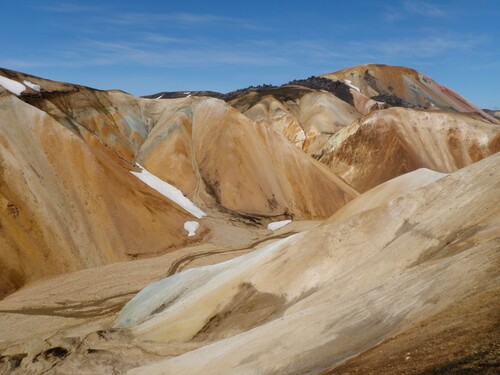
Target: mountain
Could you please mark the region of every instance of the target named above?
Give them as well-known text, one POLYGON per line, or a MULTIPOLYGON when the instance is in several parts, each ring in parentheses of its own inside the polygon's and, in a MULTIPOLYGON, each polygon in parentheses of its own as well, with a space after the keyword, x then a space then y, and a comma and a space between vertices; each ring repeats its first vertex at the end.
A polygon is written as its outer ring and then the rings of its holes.
POLYGON ((9 94, 0 96, 0 109, 2 120, 0 128, 1 147, 0 152, 0 239, 2 250, 0 254, 0 295, 5 295, 27 283, 48 275, 52 275, 124 260, 147 253, 158 253, 193 242, 184 235, 183 225, 191 216, 134 177, 129 171, 134 166, 128 164, 97 140, 90 139, 86 142, 46 113, 9 94))
POLYGON ((263 85, 224 93, 205 91, 162 92, 142 99, 119 90, 104 91, 0 68, 0 374, 46 373, 51 374, 175 374, 416 373, 477 372, 498 367, 498 249, 500 245, 500 174, 500 126, 496 118, 425 75, 409 68, 380 65, 363 65, 320 76, 294 80, 280 86, 263 85))
POLYGON ((400 106, 406 106, 424 109, 438 109, 476 114, 489 120, 498 123, 494 118, 477 107, 452 90, 438 83, 428 76, 410 68, 377 64, 368 64, 349 68, 322 76, 334 80, 341 80, 349 84, 353 89, 374 100, 381 101, 400 106))
POLYGON ((369 115, 342 129, 329 139, 322 149, 322 154, 318 159, 325 164, 359 191, 363 192, 393 178, 420 168, 425 168, 444 173, 450 173, 498 152, 500 148, 500 135, 498 126, 458 113, 447 113, 398 108, 391 108, 383 111, 376 111, 369 115))
POLYGON ((187 238, 183 225, 191 217, 177 206, 137 180, 130 172, 138 171, 136 163, 141 163, 157 176, 179 188, 185 195, 204 207, 256 221, 277 217, 304 219, 326 218, 359 194, 330 170, 290 145, 280 134, 253 122, 220 100, 197 98, 163 101, 140 99, 119 91, 106 92, 80 86, 50 81, 2 69, 3 77, 24 87, 19 97, 5 89, 1 97, 3 125, 0 130, 4 146, 0 151, 3 205, 1 238, 8 250, 0 255, 0 263, 6 271, 1 278, 0 294, 5 294, 41 277, 146 255, 155 255, 192 242, 196 238, 187 238), (71 227, 59 226, 61 222, 68 223, 71 227), (36 90, 21 82, 29 82, 36 90))

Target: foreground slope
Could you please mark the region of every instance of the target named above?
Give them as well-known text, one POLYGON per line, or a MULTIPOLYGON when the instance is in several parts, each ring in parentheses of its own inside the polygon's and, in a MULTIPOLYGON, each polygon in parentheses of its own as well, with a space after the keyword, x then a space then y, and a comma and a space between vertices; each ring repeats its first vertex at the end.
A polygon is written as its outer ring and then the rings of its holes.
POLYGON ((118 326, 131 326, 138 339, 160 341, 220 340, 183 355, 146 366, 129 373, 137 374, 183 373, 190 374, 202 371, 214 373, 295 373, 321 369, 364 351, 418 322, 435 314, 453 303, 488 288, 498 288, 498 278, 493 271, 497 265, 500 227, 498 196, 500 177, 497 167, 500 155, 495 155, 394 200, 383 202, 377 207, 344 217, 342 209, 322 226, 226 263, 187 271, 149 286, 128 304, 118 318, 118 326))

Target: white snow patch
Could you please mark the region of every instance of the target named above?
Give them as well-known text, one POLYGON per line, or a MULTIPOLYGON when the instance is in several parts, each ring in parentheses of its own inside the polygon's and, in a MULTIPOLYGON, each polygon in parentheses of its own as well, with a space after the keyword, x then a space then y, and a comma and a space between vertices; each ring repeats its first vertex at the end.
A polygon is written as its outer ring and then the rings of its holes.
POLYGON ((184 223, 184 228, 187 232, 188 230, 188 237, 194 236, 196 233, 196 231, 199 227, 200 226, 198 222, 194 221, 188 221, 184 223))
POLYGON ((293 221, 291 220, 283 220, 285 221, 272 222, 268 224, 267 229, 270 230, 274 231, 283 227, 287 225, 293 221))
POLYGON ((345 83, 350 87, 359 92, 360 92, 360 90, 357 86, 353 85, 351 81, 346 79, 342 81, 344 81, 344 83, 345 83))
POLYGON ((2 86, 9 91, 16 95, 20 95, 26 88, 24 85, 14 80, 10 79, 6 77, 0 76, 0 85, 2 86))
POLYGON ((159 97, 155 98, 156 100, 161 99, 164 95, 165 94, 161 94, 159 97))
POLYGON ((137 172, 131 171, 134 175, 149 186, 157 191, 183 208, 194 216, 200 219, 207 215, 203 211, 187 198, 183 194, 181 191, 172 185, 162 180, 145 169, 141 165, 137 164, 137 165, 141 170, 141 172, 137 172))
POLYGON ((40 92, 41 87, 40 86, 33 83, 29 81, 25 80, 23 82, 25 85, 38 92, 40 92))

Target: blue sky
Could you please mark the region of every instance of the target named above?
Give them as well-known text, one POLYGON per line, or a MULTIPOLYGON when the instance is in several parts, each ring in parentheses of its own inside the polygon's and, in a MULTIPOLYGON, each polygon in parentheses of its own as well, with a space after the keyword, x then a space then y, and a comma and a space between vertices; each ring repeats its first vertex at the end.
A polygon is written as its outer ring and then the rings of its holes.
POLYGON ((293 79, 317 75, 364 63, 381 63, 413 67, 458 92, 481 107, 500 108, 500 0, 386 1, 315 1, 311 0, 265 1, 191 1, 95 1, 27 0, 2 4, 0 66, 56 80, 82 84, 102 89, 118 88, 137 95, 176 90, 212 90, 224 92, 247 86, 266 83, 281 84, 293 79))

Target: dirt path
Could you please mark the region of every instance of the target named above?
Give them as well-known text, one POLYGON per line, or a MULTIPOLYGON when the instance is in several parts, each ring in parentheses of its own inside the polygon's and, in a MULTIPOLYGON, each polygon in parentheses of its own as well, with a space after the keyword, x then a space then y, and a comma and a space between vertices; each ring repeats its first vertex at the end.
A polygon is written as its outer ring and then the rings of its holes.
POLYGON ((197 259, 205 257, 227 253, 236 252, 245 250, 249 250, 255 247, 264 242, 275 239, 282 239, 297 233, 298 232, 292 231, 281 234, 270 236, 254 242, 248 246, 242 247, 241 248, 227 249, 215 251, 210 251, 202 252, 194 254, 190 254, 180 258, 173 262, 168 271, 167 275, 170 276, 183 270, 188 264, 197 259))
POLYGON ((37 315, 56 316, 68 318, 74 318, 83 319, 110 315, 116 313, 121 309, 128 299, 129 296, 136 294, 138 290, 133 291, 117 295, 111 296, 98 300, 89 302, 65 304, 58 307, 32 308, 20 309, 1 309, 0 313, 6 313, 28 315, 37 315), (113 300, 120 298, 120 302, 115 302, 107 303, 113 300))

